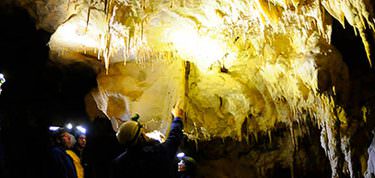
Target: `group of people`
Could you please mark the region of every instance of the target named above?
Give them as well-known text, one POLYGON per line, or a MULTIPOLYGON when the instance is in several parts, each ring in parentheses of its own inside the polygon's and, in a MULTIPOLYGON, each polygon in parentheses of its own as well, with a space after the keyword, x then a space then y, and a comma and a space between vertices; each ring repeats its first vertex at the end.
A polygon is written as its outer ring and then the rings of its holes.
MULTIPOLYGON (((171 112, 173 116, 169 135, 163 143, 148 137, 142 125, 138 120, 138 115, 121 124, 115 136, 118 142, 125 150, 112 161, 109 166, 108 177, 113 178, 131 178, 154 177, 172 178, 175 177, 187 178, 192 176, 195 171, 191 164, 196 162, 190 157, 183 157, 178 165, 176 161, 176 156, 179 146, 183 139, 183 120, 185 115, 182 109, 175 107, 171 112)), ((50 177, 61 178, 81 178, 85 177, 84 173, 85 165, 82 159, 82 151, 85 147, 86 141, 82 134, 75 137, 66 130, 62 129, 57 132, 55 139, 56 146, 52 148, 53 155, 53 159, 58 166, 51 170, 56 174, 50 177), (74 145, 74 139, 78 140, 74 145)))
POLYGON ((77 133, 73 133, 63 128, 60 128, 52 133, 52 139, 51 158, 52 160, 50 164, 50 168, 47 174, 52 177, 57 178, 84 178, 84 166, 82 161, 82 154, 84 149, 86 145, 86 134, 78 132, 77 133))

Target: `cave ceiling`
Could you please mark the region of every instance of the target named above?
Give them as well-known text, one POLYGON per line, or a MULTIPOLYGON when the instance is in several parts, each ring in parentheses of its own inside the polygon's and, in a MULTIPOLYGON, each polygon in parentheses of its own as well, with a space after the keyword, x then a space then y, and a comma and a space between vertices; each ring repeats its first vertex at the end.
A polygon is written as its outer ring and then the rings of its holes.
MULTIPOLYGON (((333 176, 335 173, 335 156, 337 144, 336 136, 346 125, 349 119, 343 103, 347 102, 350 88, 348 68, 344 62, 340 53, 331 43, 332 22, 337 21, 345 28, 352 28, 354 32, 362 41, 367 58, 350 60, 366 60, 371 67, 372 47, 375 24, 372 0, 239 0, 44 0, 18 0, 17 3, 28 10, 29 14, 35 18, 37 27, 52 33, 49 43, 51 59, 65 63, 83 62, 96 70, 98 87, 92 90, 86 97, 87 111, 93 119, 100 111, 111 119, 115 129, 117 124, 128 119, 133 113, 139 113, 146 128, 150 130, 158 130, 165 133, 168 128, 170 115, 169 111, 178 100, 182 100, 188 119, 185 124, 185 134, 192 140, 208 140, 215 137, 223 138, 228 137, 241 140, 260 132, 267 134, 279 124, 291 126, 295 123, 303 123, 309 120, 321 129, 321 145, 330 156, 333 176), (342 124, 337 128, 337 121, 342 124)), ((346 138, 342 134, 342 143, 346 138)))

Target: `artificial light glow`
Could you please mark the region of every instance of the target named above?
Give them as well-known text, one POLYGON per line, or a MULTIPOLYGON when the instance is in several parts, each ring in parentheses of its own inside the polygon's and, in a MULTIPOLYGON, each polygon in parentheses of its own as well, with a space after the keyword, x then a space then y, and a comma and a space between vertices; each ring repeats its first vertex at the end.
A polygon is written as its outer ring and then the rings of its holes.
MULTIPOLYGON (((123 62, 125 60, 135 60, 135 54, 139 53, 138 48, 143 45, 142 41, 137 38, 129 39, 130 34, 129 29, 118 22, 112 20, 109 22, 106 21, 106 16, 99 11, 95 10, 90 12, 90 19, 87 26, 87 14, 81 14, 74 17, 60 26, 51 37, 49 45, 53 54, 57 54, 59 57, 63 57, 67 59, 76 59, 83 55, 84 57, 95 58, 99 60, 103 60, 106 68, 108 68, 109 63, 123 62), (107 28, 109 24, 110 28, 107 28)), ((137 58, 141 58, 138 55, 137 58)))
POLYGON ((78 14, 58 27, 50 39, 49 45, 51 49, 51 54, 68 59, 75 59, 82 55, 88 57, 101 59, 103 56, 103 52, 105 48, 105 43, 103 42, 105 39, 105 30, 107 26, 105 22, 105 16, 97 11, 92 11, 90 16, 90 20, 87 25, 87 14, 78 14))
POLYGON ((177 158, 182 159, 185 155, 185 153, 181 152, 177 154, 177 158))
POLYGON ((165 137, 160 131, 156 130, 153 131, 148 133, 146 133, 146 134, 147 137, 151 138, 160 142, 161 143, 165 141, 165 137))
POLYGON ((4 76, 1 72, 0 75, 0 95, 2 91, 1 87, 4 82, 5 84, 5 80, 6 81, 4 76))
POLYGON ((71 129, 73 128, 73 125, 70 123, 69 122, 66 126, 66 128, 70 130, 71 129))
POLYGON ((101 49, 101 45, 99 40, 97 40, 84 31, 83 24, 76 24, 80 22, 73 23, 66 23, 62 25, 58 31, 57 30, 59 37, 59 42, 71 45, 75 45, 82 48, 84 47, 87 48, 94 48, 101 49))
POLYGON ((192 60, 198 67, 202 69, 206 69, 210 67, 213 63, 225 57, 226 51, 225 44, 218 40, 213 39, 207 36, 202 36, 193 28, 181 28, 171 32, 169 37, 178 54, 183 58, 187 60, 192 60))
POLYGON ((49 129, 51 131, 56 131, 61 127, 55 126, 50 126, 49 129))
MULTIPOLYGON (((293 0, 257 0, 253 1, 231 0, 180 1, 181 5, 173 5, 173 1, 132 1, 116 0, 105 3, 107 11, 101 12, 105 23, 100 37, 93 35, 94 42, 100 41, 99 49, 93 52, 100 60, 103 56, 107 69, 109 62, 114 62, 116 49, 120 49, 121 58, 127 58, 131 54, 136 59, 170 59, 177 58, 190 61, 195 64, 188 73, 173 66, 167 68, 167 75, 176 78, 182 77, 182 81, 166 83, 165 74, 145 75, 135 75, 139 70, 127 68, 126 72, 114 70, 108 78, 113 76, 117 79, 100 79, 99 93, 109 97, 109 93, 132 98, 131 100, 122 100, 130 104, 132 110, 155 108, 155 111, 168 108, 175 99, 174 94, 188 100, 186 108, 190 117, 186 129, 189 138, 198 139, 222 138, 231 137, 241 140, 253 133, 256 139, 259 132, 268 133, 271 141, 271 132, 280 122, 293 127, 294 123, 300 123, 309 119, 316 120, 322 131, 321 142, 331 162, 333 172, 337 163, 337 148, 351 148, 345 142, 353 137, 341 137, 339 132, 347 127, 345 115, 334 102, 338 97, 331 92, 330 86, 337 86, 341 91, 338 96, 346 96, 348 87, 345 80, 349 78, 346 69, 338 52, 330 52, 331 45, 332 21, 329 14, 345 25, 345 21, 352 26, 362 39, 369 59, 371 44, 365 32, 373 33, 375 27, 374 15, 370 0, 348 0, 344 1, 334 0, 311 1, 293 0), (224 64, 220 74, 212 70, 205 73, 196 72, 195 67, 206 69, 213 65, 224 64), (321 77, 319 81, 328 92, 318 92, 318 70, 321 77), (228 58, 236 59, 235 65, 229 67, 226 63, 228 58), (140 44, 136 39, 145 39, 145 45, 139 45, 141 49, 131 47, 140 44), (334 125, 337 120, 343 123, 338 130, 334 125), (136 85, 124 85, 131 79, 136 85), (167 90, 172 92, 167 95, 160 94, 167 90), (243 132, 244 124, 249 132, 243 132), (160 76, 160 80, 154 80, 155 76, 160 76), (249 117, 253 116, 251 122, 247 122, 249 117), (152 84, 147 84, 152 80, 152 84)), ((155 121, 155 128, 162 130, 168 122, 157 112, 147 112, 152 114, 146 117, 155 121)), ((101 103, 96 100, 98 107, 106 108, 117 104, 115 99, 107 99, 101 103)), ((76 44, 62 44, 75 52, 83 53, 87 46, 76 49, 76 44)), ((298 147, 298 137, 297 133, 291 141, 294 147, 298 147)), ((114 115, 106 109, 102 109, 110 118, 114 115)), ((82 24, 74 22, 75 16, 68 20, 77 25, 82 24)), ((352 150, 340 149, 346 155, 352 150)), ((78 33, 68 28, 67 32, 78 33)), ((351 162, 347 160, 351 173, 351 162)), ((83 40, 70 39, 79 43, 83 40)), ((88 55, 78 56, 84 59, 88 55)), ((98 29, 93 26, 87 29, 98 29)), ((63 36, 68 35, 64 31, 63 36)), ((332 177, 338 177, 333 173, 332 177)))
POLYGON ((86 134, 86 129, 84 127, 80 126, 76 126, 76 129, 80 131, 81 133, 86 134))

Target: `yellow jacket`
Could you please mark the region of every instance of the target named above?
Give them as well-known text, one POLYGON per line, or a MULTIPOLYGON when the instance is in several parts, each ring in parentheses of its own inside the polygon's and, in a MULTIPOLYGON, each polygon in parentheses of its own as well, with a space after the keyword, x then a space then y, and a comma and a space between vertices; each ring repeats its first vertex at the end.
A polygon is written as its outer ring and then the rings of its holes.
POLYGON ((81 164, 80 159, 72 150, 66 150, 66 152, 72 159, 76 170, 77 176, 77 178, 84 178, 84 170, 81 164))

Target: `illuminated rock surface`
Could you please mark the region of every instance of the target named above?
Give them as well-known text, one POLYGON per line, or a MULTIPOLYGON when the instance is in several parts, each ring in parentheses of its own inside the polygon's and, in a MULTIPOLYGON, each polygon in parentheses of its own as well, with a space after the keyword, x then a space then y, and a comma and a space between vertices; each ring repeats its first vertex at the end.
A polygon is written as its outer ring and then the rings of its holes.
MULTIPOLYGON (((202 144, 229 139, 228 143, 236 142, 240 148, 226 148, 225 143, 216 143, 230 154, 227 158, 224 153, 211 153, 224 158, 208 162, 204 155, 210 148, 204 149, 202 159, 202 170, 214 169, 219 172, 215 176, 230 177, 230 170, 222 169, 223 165, 235 160, 233 169, 239 168, 233 177, 239 177, 251 174, 256 177, 273 176, 271 169, 287 168, 290 176, 307 176, 300 172, 312 172, 306 157, 312 152, 319 156, 318 134, 308 134, 312 132, 320 132, 320 145, 324 150, 330 165, 331 177, 349 176, 354 177, 363 176, 365 168, 362 164, 368 143, 362 142, 361 149, 352 149, 359 145, 353 145, 357 130, 362 128, 369 120, 367 110, 374 106, 364 103, 351 109, 353 88, 348 81, 356 81, 349 76, 349 71, 340 52, 331 43, 332 23, 339 23, 346 28, 352 28, 362 41, 365 57, 349 60, 364 60, 371 66, 372 47, 375 24, 373 7, 374 3, 369 0, 322 1, 300 0, 255 0, 251 1, 229 0, 220 1, 208 0, 172 0, 168 1, 156 0, 131 1, 119 0, 70 0, 18 0, 18 4, 27 9, 30 15, 35 18, 37 26, 52 33, 49 44, 51 59, 68 63, 81 62, 88 64, 97 72, 98 88, 87 95, 88 101, 108 116, 116 129, 116 124, 128 119, 131 114, 139 113, 147 129, 167 133, 169 122, 169 112, 175 102, 180 99, 184 100, 188 119, 185 125, 185 133, 191 150, 202 144), (314 149, 307 149, 309 144, 314 144, 314 149), (230 155, 241 151, 241 156, 230 155), (316 140, 302 141, 311 137, 316 140), (265 147, 259 151, 257 147, 265 147)), ((94 110, 88 109, 90 115, 95 116, 94 110)), ((200 172, 201 175, 212 176, 207 172, 200 172)), ((313 164, 319 164, 317 159, 313 164)))

